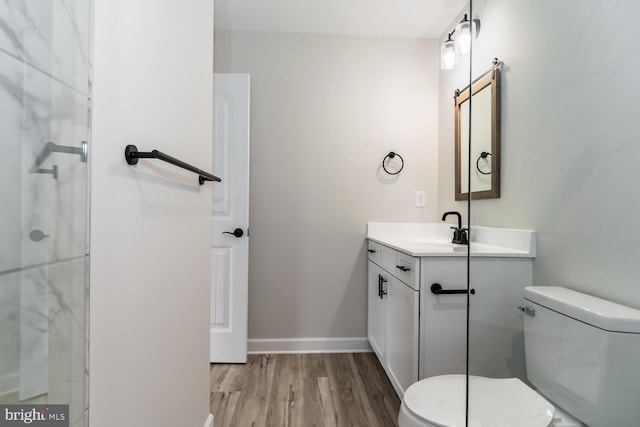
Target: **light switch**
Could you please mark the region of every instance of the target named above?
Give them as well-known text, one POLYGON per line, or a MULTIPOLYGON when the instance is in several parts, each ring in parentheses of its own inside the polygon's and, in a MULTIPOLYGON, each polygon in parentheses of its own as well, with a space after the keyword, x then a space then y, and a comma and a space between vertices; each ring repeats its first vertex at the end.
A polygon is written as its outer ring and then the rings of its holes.
POLYGON ((415 196, 415 203, 416 207, 425 207, 426 205, 426 198, 425 191, 416 191, 415 196))

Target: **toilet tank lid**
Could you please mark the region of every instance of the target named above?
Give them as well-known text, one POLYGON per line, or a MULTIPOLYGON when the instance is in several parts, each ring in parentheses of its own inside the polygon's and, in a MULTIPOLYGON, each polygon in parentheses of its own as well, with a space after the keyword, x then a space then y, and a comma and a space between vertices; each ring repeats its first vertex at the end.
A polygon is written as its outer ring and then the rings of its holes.
POLYGON ((640 310, 616 303, 559 286, 529 286, 524 289, 524 298, 532 302, 550 309, 567 316, 607 331, 640 334, 640 310))

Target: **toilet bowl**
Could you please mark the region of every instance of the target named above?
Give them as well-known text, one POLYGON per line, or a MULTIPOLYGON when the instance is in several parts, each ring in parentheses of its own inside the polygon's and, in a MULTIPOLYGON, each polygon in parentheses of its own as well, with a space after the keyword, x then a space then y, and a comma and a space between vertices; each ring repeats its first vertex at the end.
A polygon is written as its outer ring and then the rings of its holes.
MULTIPOLYGON (((553 405, 517 378, 498 379, 469 376, 469 427, 547 427, 552 425, 555 411, 553 405)), ((405 392, 398 419, 399 427, 465 427, 466 389, 466 375, 443 375, 425 379, 411 385, 405 392)))
POLYGON ((536 390, 516 378, 501 379, 469 376, 468 424, 466 418, 467 399, 466 395, 467 379, 465 375, 444 375, 427 378, 414 383, 405 391, 398 419, 399 427, 576 427, 588 425, 592 427, 637 427, 640 416, 640 372, 637 368, 637 361, 640 357, 640 310, 635 309, 561 287, 536 286, 524 288, 524 330, 527 379, 536 390))

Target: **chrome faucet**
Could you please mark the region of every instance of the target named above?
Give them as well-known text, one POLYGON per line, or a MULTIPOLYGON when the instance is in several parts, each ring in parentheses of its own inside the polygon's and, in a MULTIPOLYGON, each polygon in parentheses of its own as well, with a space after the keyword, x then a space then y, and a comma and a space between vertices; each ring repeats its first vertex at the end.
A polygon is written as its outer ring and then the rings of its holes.
POLYGON ((462 228, 462 218, 460 213, 455 211, 449 211, 444 213, 442 217, 442 221, 445 221, 448 215, 453 215, 457 216, 458 223, 457 227, 450 227, 454 230, 453 235, 452 243, 457 244, 468 245, 467 229, 462 228))

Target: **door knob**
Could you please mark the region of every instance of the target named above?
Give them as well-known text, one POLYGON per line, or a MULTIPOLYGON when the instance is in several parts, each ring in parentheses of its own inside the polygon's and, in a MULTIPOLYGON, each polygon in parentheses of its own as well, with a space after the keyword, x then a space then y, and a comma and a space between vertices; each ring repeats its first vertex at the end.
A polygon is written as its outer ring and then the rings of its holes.
POLYGON ((244 234, 243 230, 241 228, 237 228, 232 232, 226 231, 221 234, 231 234, 238 238, 242 237, 244 234))

